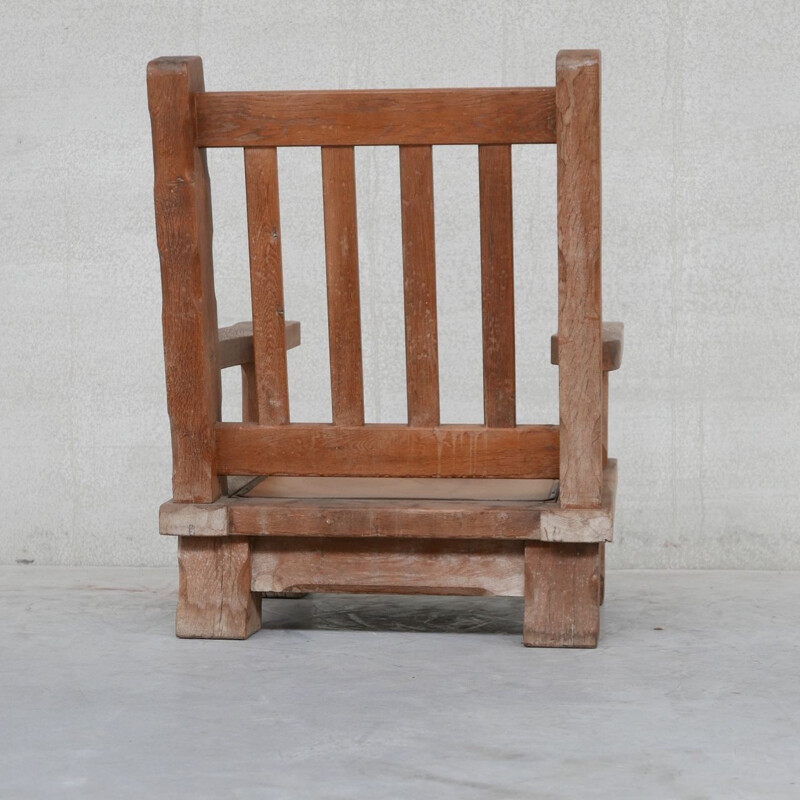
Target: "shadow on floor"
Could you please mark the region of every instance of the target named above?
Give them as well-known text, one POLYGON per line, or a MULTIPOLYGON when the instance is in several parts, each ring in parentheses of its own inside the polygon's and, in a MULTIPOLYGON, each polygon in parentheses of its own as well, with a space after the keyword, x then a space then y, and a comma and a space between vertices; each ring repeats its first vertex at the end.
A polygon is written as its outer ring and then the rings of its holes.
POLYGON ((516 597, 474 597, 326 594, 310 594, 301 599, 264 598, 262 629, 399 631, 450 633, 489 633, 522 635, 523 599, 516 597))

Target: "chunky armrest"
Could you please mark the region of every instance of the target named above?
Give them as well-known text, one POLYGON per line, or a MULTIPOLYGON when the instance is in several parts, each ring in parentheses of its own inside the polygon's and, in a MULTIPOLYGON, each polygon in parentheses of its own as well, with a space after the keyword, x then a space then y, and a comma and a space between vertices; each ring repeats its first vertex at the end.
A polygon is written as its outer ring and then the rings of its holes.
MULTIPOLYGON (((220 369, 254 362, 253 337, 253 329, 252 322, 248 321, 225 327, 219 329, 219 353, 220 369)), ((301 342, 301 324, 296 321, 285 321, 287 350, 299 346, 301 342)))
MULTIPOLYGON (((602 326, 603 344, 603 371, 613 371, 620 368, 622 360, 624 336, 624 326, 622 322, 604 322, 602 326)), ((558 334, 553 334, 551 338, 551 363, 556 366, 559 362, 558 334)))

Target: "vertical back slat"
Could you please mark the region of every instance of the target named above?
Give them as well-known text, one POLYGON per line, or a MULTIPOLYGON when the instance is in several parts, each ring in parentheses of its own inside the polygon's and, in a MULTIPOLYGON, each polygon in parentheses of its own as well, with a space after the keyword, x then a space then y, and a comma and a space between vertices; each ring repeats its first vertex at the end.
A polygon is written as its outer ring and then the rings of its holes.
POLYGON ((198 57, 156 59, 148 65, 147 78, 154 156, 156 225, 162 277, 164 342, 168 406, 172 436, 173 462, 173 497, 176 502, 210 503, 219 496, 221 488, 215 465, 215 424, 220 419, 221 396, 216 303, 213 278, 211 198, 205 152, 196 146, 195 95, 204 91, 202 63, 198 57))
POLYGON ((432 148, 428 145, 400 146, 400 167, 403 247, 408 424, 417 427, 431 427, 439 425, 440 417, 435 257, 432 148))
POLYGON ((601 293, 600 55, 598 51, 563 51, 558 54, 556 73, 558 188, 559 319, 560 495, 561 507, 599 507, 601 503, 603 476, 602 300, 601 293))
POLYGON ((322 147, 322 169, 328 304, 330 357, 333 423, 341 425, 364 425, 363 377, 359 285, 354 147, 322 147))
POLYGON ((272 425, 289 423, 289 407, 280 221, 277 150, 271 147, 260 148, 245 148, 245 165, 253 325, 253 337, 258 423, 272 425))
POLYGON ((479 152, 483 332, 484 399, 485 424, 490 427, 513 427, 516 423, 514 308, 512 188, 511 165, 511 147, 507 145, 480 145, 479 152))

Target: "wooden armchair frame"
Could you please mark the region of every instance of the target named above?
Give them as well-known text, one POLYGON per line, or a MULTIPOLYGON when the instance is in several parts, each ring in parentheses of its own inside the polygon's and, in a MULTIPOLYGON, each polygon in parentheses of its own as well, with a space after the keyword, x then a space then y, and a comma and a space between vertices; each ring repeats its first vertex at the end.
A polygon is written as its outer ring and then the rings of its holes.
POLYGON ((173 452, 173 498, 160 509, 160 533, 179 536, 180 586, 176 634, 185 637, 244 638, 261 628, 261 596, 268 592, 327 591, 525 595, 524 644, 534 646, 596 646, 604 569, 604 543, 612 539, 616 468, 607 456, 608 372, 620 366, 623 326, 601 322, 600 54, 596 51, 562 51, 557 58, 555 87, 441 90, 207 93, 200 58, 160 58, 148 65, 148 88, 154 147, 156 224, 162 275, 166 377, 173 452), (479 145, 479 164, 485 425, 440 425, 433 204, 432 145, 479 145), (408 424, 364 423, 355 188, 354 146, 395 144, 400 150, 408 411, 408 424), (511 144, 554 144, 558 154, 558 333, 552 340, 552 361, 559 366, 560 424, 516 425, 511 144), (290 423, 286 350, 299 343, 299 326, 284 319, 277 153, 282 146, 321 146, 333 417, 332 424, 290 423), (210 188, 205 153, 205 147, 244 148, 250 253, 253 322, 218 331, 213 275, 210 188), (250 497, 227 491, 226 476, 270 476, 420 479, 560 479, 557 501, 365 496, 308 496, 250 497), (221 368, 240 365, 243 390, 243 423, 220 422, 221 368))

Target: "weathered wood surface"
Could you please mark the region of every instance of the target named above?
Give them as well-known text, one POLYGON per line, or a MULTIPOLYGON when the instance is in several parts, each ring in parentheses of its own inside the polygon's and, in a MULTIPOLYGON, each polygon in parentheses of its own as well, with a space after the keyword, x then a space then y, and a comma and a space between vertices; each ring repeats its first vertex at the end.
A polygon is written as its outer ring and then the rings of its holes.
POLYGON ((159 532, 163 535, 210 537, 220 537, 229 535, 229 517, 228 506, 224 498, 214 503, 204 504, 197 504, 169 502, 162 504, 159 510, 159 532))
POLYGON ((519 596, 523 595, 523 543, 514 541, 472 541, 375 539, 336 539, 271 538, 253 540, 251 589, 264 592, 307 591, 423 594, 519 596))
POLYGON ((609 407, 609 384, 608 371, 603 371, 602 388, 603 405, 602 414, 603 429, 602 446, 603 469, 605 469, 609 461, 608 452, 608 429, 609 407))
POLYGON ((558 481, 546 479, 514 479, 510 478, 494 479, 466 478, 373 478, 351 477, 291 477, 273 475, 251 481, 245 492, 240 492, 238 496, 257 497, 291 497, 385 499, 499 500, 549 501, 557 499, 558 481))
POLYGON ((555 94, 552 87, 536 88, 259 92, 205 93, 197 96, 197 144, 202 147, 324 146, 330 145, 500 144, 555 143, 555 94))
MULTIPOLYGON (((615 371, 621 367, 624 341, 624 326, 622 322, 602 322, 602 368, 603 372, 615 371)), ((554 366, 559 364, 559 351, 558 334, 552 334, 551 339, 551 362, 554 366)))
POLYGON ((283 281, 277 152, 275 148, 245 148, 245 168, 253 325, 253 340, 258 421, 264 424, 287 424, 290 418, 287 367, 287 349, 283 281))
POLYGON ((247 423, 258 423, 258 400, 256 386, 256 381, 255 364, 251 362, 241 364, 242 396, 242 422, 247 423))
POLYGON ((403 254, 408 424, 414 427, 436 427, 440 421, 435 251, 432 148, 428 145, 400 147, 400 166, 403 254))
POLYGON ((205 90, 200 58, 162 58, 149 62, 147 70, 148 101, 151 119, 154 161, 156 226, 162 278, 164 347, 168 406, 171 426, 173 461, 173 495, 176 500, 190 502, 211 502, 221 493, 221 485, 214 467, 215 424, 220 417, 221 399, 217 330, 217 313, 213 279, 211 198, 205 152, 196 146, 195 96, 205 90))
POLYGON ((486 425, 493 427, 513 427, 516 423, 516 395, 515 372, 513 233, 511 147, 507 145, 483 145, 479 149, 482 307, 484 394, 484 413, 486 425))
MULTIPOLYGON (((422 489, 372 487, 359 493, 367 496, 350 495, 359 479, 313 479, 272 477, 263 482, 274 486, 259 497, 257 483, 249 483, 249 490, 207 505, 165 503, 160 510, 160 530, 165 535, 199 536, 243 535, 266 536, 438 538, 453 539, 516 539, 555 542, 590 543, 611 541, 613 537, 617 472, 615 460, 610 460, 605 473, 603 505, 600 509, 563 508, 555 501, 520 498, 534 490, 541 492, 541 481, 487 481, 491 485, 507 482, 518 485, 494 490, 485 486, 470 493, 469 487, 454 486, 458 481, 444 481, 450 485, 439 491, 446 497, 425 498, 436 492, 422 489), (482 492, 498 499, 475 499, 482 492), (331 482, 334 486, 320 489, 321 481, 331 482), (315 487, 328 496, 312 494, 315 487)), ((460 483, 480 483, 472 478, 460 483)), ((394 481, 376 481, 384 486, 394 481)))
POLYGON ((518 426, 514 428, 489 428, 474 425, 413 428, 403 425, 373 424, 366 426, 349 426, 307 423, 272 427, 221 423, 217 425, 217 467, 221 475, 317 475, 370 477, 462 477, 557 478, 559 469, 558 452, 559 431, 557 426, 518 426))
POLYGON ((604 480, 602 502, 600 508, 586 508, 564 507, 559 503, 549 504, 543 508, 541 519, 541 539, 545 541, 558 542, 599 542, 612 541, 613 535, 617 482, 617 463, 615 459, 609 459, 608 464, 604 471, 604 480))
POLYGON ((559 288, 559 312, 558 316, 561 491, 561 502, 564 507, 597 507, 601 505, 602 482, 602 359, 600 103, 600 55, 598 51, 562 51, 558 54, 556 72, 559 288))
POLYGON ((410 479, 381 479, 285 478, 273 476, 263 481, 266 488, 259 493, 259 482, 252 482, 236 496, 205 505, 166 503, 160 509, 160 531, 167 535, 221 536, 226 533, 259 536, 320 536, 521 539, 579 543, 612 541, 617 479, 616 461, 611 459, 605 471, 603 503, 600 509, 562 508, 559 503, 547 499, 541 481, 499 479, 486 481, 487 486, 471 488, 462 484, 480 484, 479 479, 411 481, 414 487, 392 486, 410 479), (441 482, 448 485, 426 491, 420 484, 441 482), (368 483, 366 489, 357 487, 361 481, 368 483))
POLYGON ((240 538, 202 538, 180 537, 178 552, 180 582, 176 626, 176 634, 182 638, 203 638, 244 639, 261 628, 261 595, 251 591, 252 565, 249 540, 240 538))
POLYGON ((538 502, 425 500, 327 499, 241 499, 229 506, 231 532, 243 535, 374 538, 490 539, 539 539, 541 506, 538 502))
MULTIPOLYGON (((253 325, 251 321, 237 323, 233 325, 219 328, 218 335, 219 341, 218 356, 220 368, 225 368, 254 363, 255 359, 253 340, 253 325)), ((285 334, 286 350, 291 349, 301 344, 301 323, 296 321, 285 321, 285 334)))
POLYGON ((600 576, 599 544, 528 542, 524 552, 525 598, 523 641, 526 646, 591 648, 596 647, 599 632, 600 576))
POLYGON ((598 601, 601 606, 604 604, 605 592, 606 543, 599 543, 598 559, 599 557, 598 571, 599 575, 598 586, 598 601))
POLYGON ((352 147, 322 147, 322 167, 330 358, 333 423, 339 425, 364 425, 362 349, 359 289, 359 272, 354 151, 352 147))

